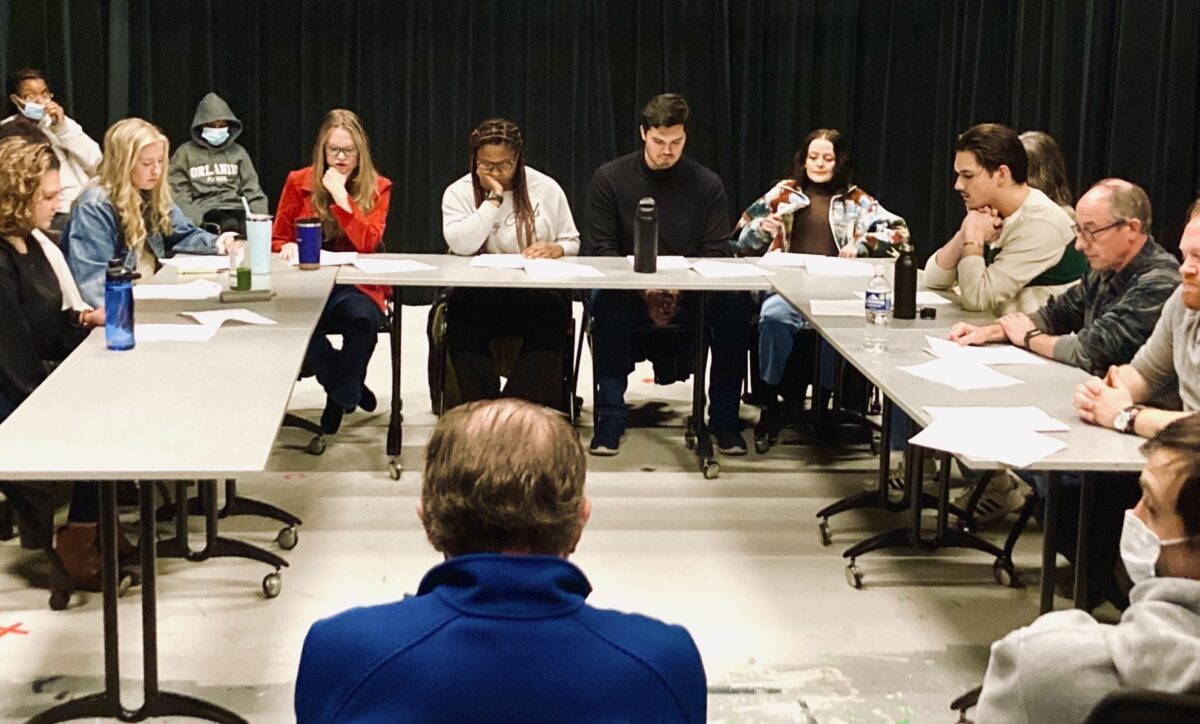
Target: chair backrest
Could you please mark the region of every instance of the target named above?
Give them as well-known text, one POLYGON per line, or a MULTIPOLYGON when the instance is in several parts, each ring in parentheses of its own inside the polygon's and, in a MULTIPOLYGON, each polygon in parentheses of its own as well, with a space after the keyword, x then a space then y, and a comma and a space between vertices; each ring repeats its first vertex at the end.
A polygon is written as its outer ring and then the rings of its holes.
POLYGON ((1109 694, 1094 707, 1087 720, 1087 724, 1113 724, 1131 722, 1139 724, 1193 724, 1200 721, 1200 696, 1193 694, 1176 694, 1145 690, 1118 690, 1109 694))

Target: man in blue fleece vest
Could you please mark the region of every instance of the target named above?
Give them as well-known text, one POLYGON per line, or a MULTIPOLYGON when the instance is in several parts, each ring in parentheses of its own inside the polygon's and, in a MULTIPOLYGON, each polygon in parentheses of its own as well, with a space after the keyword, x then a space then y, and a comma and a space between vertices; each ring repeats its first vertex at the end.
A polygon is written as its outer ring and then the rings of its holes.
POLYGON ((419 514, 431 543, 447 560, 426 573, 415 596, 386 605, 353 609, 313 624, 305 640, 296 687, 295 706, 298 722, 604 722, 625 721, 702 723, 706 716, 706 680, 698 650, 686 629, 643 616, 593 608, 584 602, 591 588, 584 574, 566 559, 578 542, 591 510, 584 492, 585 456, 574 430, 553 410, 512 398, 459 405, 443 416, 429 441, 419 514))

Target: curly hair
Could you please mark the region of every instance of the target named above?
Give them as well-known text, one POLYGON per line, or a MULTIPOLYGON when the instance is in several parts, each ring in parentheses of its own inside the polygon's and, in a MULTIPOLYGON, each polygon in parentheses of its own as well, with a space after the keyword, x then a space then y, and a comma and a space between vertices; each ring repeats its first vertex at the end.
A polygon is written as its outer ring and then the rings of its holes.
POLYGON ((368 137, 361 120, 354 112, 346 109, 332 109, 327 114, 317 134, 312 153, 312 165, 313 173, 311 181, 313 207, 322 223, 324 239, 332 239, 342 234, 340 224, 333 215, 331 209, 332 197, 324 185, 323 178, 328 168, 325 149, 329 134, 337 127, 346 130, 352 138, 357 152, 358 163, 347 182, 346 189, 350 197, 363 213, 369 213, 376 203, 375 192, 378 174, 373 164, 368 137))
POLYGON ((43 176, 50 170, 59 170, 60 164, 49 142, 34 142, 20 136, 12 136, 0 140, 0 236, 25 237, 36 227, 34 211, 43 176))
POLYGON ((472 402, 453 408, 442 417, 428 444, 422 491, 422 519, 429 540, 436 549, 451 557, 473 553, 510 551, 549 555, 570 553, 581 532, 586 467, 582 447, 574 430, 553 410, 514 398, 472 402))
POLYGON ((132 173, 142 151, 153 143, 162 143, 164 158, 169 157, 169 141, 159 128, 141 118, 125 118, 113 124, 105 134, 103 156, 98 168, 99 183, 108 193, 110 202, 115 209, 126 246, 130 249, 139 251, 152 229, 165 235, 171 232, 170 212, 172 201, 166 172, 162 174, 156 187, 144 195, 132 182, 132 173))
POLYGON ((525 171, 526 167, 522 133, 514 122, 499 117, 482 121, 469 135, 469 172, 471 177, 476 207, 484 203, 485 193, 477 173, 478 153, 480 146, 496 144, 506 146, 515 153, 515 168, 513 173, 512 186, 518 244, 523 249, 536 242, 535 214, 528 193, 525 171))

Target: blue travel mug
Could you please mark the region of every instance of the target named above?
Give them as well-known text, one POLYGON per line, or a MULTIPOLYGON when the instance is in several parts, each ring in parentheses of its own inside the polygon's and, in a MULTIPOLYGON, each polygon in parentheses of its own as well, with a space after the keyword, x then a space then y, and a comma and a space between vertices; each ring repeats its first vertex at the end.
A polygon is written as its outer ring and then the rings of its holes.
POLYGON ((306 217, 296 220, 296 235, 299 255, 299 268, 303 270, 312 270, 320 267, 320 256, 322 236, 322 226, 318 217, 306 217))
POLYGON ((135 345, 134 332, 134 316, 133 281, 137 274, 125 268, 122 259, 118 258, 110 261, 107 268, 105 288, 105 326, 107 349, 120 351, 132 349, 135 345))

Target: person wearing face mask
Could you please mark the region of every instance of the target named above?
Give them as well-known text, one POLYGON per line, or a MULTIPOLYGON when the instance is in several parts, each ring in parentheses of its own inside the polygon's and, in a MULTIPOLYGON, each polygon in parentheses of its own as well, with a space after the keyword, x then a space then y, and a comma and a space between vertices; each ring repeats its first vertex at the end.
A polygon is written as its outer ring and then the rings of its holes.
POLYGON ((1081 610, 1050 612, 992 645, 975 721, 1020 724, 1026 722, 1080 723, 1104 696, 1119 689, 1145 689, 1173 693, 1195 691, 1200 685, 1200 415, 1193 414, 1168 424, 1141 448, 1148 460, 1139 480, 1142 495, 1135 508, 1127 511, 1120 541, 1121 558, 1135 585, 1130 594, 1131 604, 1115 625, 1101 624, 1081 610))
POLYGON ((98 307, 103 303, 106 271, 109 260, 120 257, 127 268, 140 272, 142 280, 150 278, 160 268, 160 260, 176 253, 199 254, 224 254, 235 233, 229 231, 219 236, 197 228, 173 202, 165 173, 168 144, 166 136, 155 126, 140 118, 126 118, 109 127, 104 140, 105 153, 96 179, 79 198, 63 231, 62 241, 68 264, 86 303, 98 307))
POLYGON ((55 216, 51 223, 52 230, 62 230, 73 204, 88 182, 97 172, 102 153, 99 144, 85 133, 79 123, 67 116, 61 105, 55 101, 44 74, 35 68, 22 68, 9 75, 7 83, 7 93, 10 115, 0 121, 0 125, 26 120, 35 125, 50 143, 59 161, 61 190, 55 216))
MULTIPOLYGON (((906 220, 886 210, 878 201, 850 181, 849 155, 840 131, 821 128, 809 133, 794 155, 792 177, 780 181, 743 212, 731 241, 738 256, 760 255, 770 251, 781 251, 846 257, 891 257, 894 247, 910 240, 906 220)), ((802 401, 809 376, 805 369, 812 360, 817 338, 797 310, 782 297, 772 294, 764 300, 759 317, 759 374, 762 381, 760 400, 762 411, 754 433, 759 451, 770 445, 778 435, 785 421, 778 399, 790 358, 799 369, 791 378, 802 387, 793 395, 802 401)), ((823 388, 833 388, 833 353, 829 348, 829 362, 823 365, 823 388)), ((865 390, 865 382, 850 382, 846 389, 865 390)))
POLYGON ((268 214, 268 202, 249 154, 237 141, 243 130, 243 125, 223 98, 211 92, 203 97, 197 106, 192 123, 190 140, 177 148, 171 158, 168 177, 174 200, 193 223, 215 233, 232 230, 245 234, 243 197, 254 214, 268 214))

